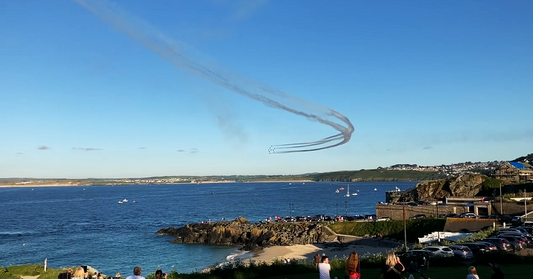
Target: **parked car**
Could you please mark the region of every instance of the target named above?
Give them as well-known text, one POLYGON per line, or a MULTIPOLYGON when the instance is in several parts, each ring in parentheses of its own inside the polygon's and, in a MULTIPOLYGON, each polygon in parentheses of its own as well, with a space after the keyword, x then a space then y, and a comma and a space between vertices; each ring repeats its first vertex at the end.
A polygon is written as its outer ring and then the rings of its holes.
POLYGON ((371 215, 366 215, 364 216, 366 220, 374 220, 376 219, 376 215, 374 214, 369 214, 371 215))
POLYGON ((415 219, 426 218, 426 215, 424 214, 418 214, 410 217, 411 219, 415 219))
POLYGON ((425 257, 429 258, 432 254, 431 252, 423 250, 409 250, 409 251, 397 254, 401 259, 402 257, 409 258, 416 258, 425 257))
POLYGON ((509 241, 509 243, 513 246, 514 250, 519 250, 523 248, 524 248, 524 244, 523 239, 518 237, 512 236, 500 235, 499 238, 503 238, 509 241))
POLYGON ((499 230, 499 233, 508 232, 517 233, 525 235, 527 237, 531 237, 530 230, 529 230, 525 228, 519 227, 515 227, 513 228, 504 228, 499 230))
POLYGON ((461 213, 456 217, 461 218, 475 218, 473 219, 478 218, 476 217, 478 216, 473 213, 468 212, 464 212, 462 213, 461 213))
POLYGON ((485 252, 498 252, 498 248, 493 244, 489 242, 479 241, 474 242, 474 244, 484 245, 486 247, 485 250, 485 252))
POLYGON ((474 255, 470 248, 466 246, 462 245, 452 245, 448 247, 453 250, 453 255, 461 259, 470 259, 474 257, 474 255))
POLYGON ((470 248, 474 254, 475 255, 479 255, 477 254, 488 252, 488 248, 484 245, 477 243, 463 243, 462 245, 466 246, 470 248))
POLYGON ((500 222, 511 223, 512 217, 513 216, 507 215, 502 215, 498 217, 498 218, 500 222))
POLYGON ((405 263, 407 266, 412 261, 417 264, 419 269, 421 270, 428 269, 429 267, 429 260, 432 255, 433 255, 431 252, 423 250, 410 250, 408 251, 398 255, 400 258, 402 263, 405 263))
POLYGON ((507 239, 496 237, 490 237, 492 238, 487 238, 482 241, 487 242, 494 244, 500 251, 511 251, 514 249, 512 245, 507 239))
POLYGON ((355 217, 353 216, 340 216, 342 217, 344 221, 354 221, 355 219, 355 217))
POLYGON ((422 249, 423 250, 428 251, 432 253, 433 255, 438 256, 450 257, 454 255, 453 251, 450 247, 446 246, 428 246, 422 249))
POLYGON ((522 231, 524 231, 530 234, 533 234, 533 227, 523 226, 518 228, 522 231))
POLYGON ((530 241, 527 237, 522 234, 512 233, 502 233, 495 235, 498 237, 506 237, 508 236, 517 238, 521 240, 523 248, 525 248, 530 241))
POLYGON ((530 240, 531 240, 532 237, 533 239, 533 235, 531 234, 532 230, 532 228, 528 228, 516 227, 515 229, 519 231, 530 240))

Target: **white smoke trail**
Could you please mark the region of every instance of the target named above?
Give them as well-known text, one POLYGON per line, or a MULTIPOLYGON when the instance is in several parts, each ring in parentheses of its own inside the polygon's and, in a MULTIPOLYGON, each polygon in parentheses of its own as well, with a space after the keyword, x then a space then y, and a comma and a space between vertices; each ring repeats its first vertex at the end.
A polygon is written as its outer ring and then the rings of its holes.
POLYGON ((172 40, 147 23, 126 13, 117 6, 105 0, 74 0, 98 16, 104 21, 110 24, 113 28, 135 40, 174 65, 187 70, 212 82, 243 96, 253 99, 271 107, 280 109, 332 127, 340 133, 320 140, 310 142, 274 145, 269 148, 269 153, 286 153, 316 151, 342 145, 349 141, 354 128, 349 119, 340 113, 326 107, 319 106, 264 85, 253 82, 247 79, 213 67, 208 67, 199 63, 186 54, 189 48, 184 44, 172 40), (340 121, 342 125, 336 122, 340 121))

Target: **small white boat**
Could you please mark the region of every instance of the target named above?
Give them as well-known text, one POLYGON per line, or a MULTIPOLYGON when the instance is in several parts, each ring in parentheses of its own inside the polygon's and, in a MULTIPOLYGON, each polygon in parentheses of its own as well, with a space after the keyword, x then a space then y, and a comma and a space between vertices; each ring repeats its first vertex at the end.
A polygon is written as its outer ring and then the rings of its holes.
POLYGON ((358 194, 357 193, 353 193, 352 196, 357 196, 358 194))
POLYGON ((346 197, 350 197, 349 188, 349 184, 347 187, 347 192, 346 197))
POLYGON ((339 189, 338 189, 334 192, 338 194, 339 193, 339 189))
POLYGON ((374 188, 374 191, 377 191, 377 188, 374 188))
POLYGON ((123 199, 122 202, 123 203, 127 203, 129 201, 127 199, 123 199))
POLYGON ((124 202, 122 201, 118 201, 119 204, 122 204, 124 202))

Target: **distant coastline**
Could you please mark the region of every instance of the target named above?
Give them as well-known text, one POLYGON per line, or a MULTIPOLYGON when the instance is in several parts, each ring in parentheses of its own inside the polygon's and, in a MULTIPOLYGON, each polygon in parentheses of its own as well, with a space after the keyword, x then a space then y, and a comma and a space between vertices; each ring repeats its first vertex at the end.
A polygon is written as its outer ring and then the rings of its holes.
POLYGON ((308 182, 314 182, 311 180, 274 180, 240 181, 228 181, 212 181, 190 182, 184 182, 162 183, 95 183, 74 183, 70 182, 64 183, 38 183, 10 184, 2 184, 0 181, 0 188, 10 188, 17 187, 21 188, 44 187, 76 187, 81 186, 85 187, 98 186, 139 185, 190 185, 211 184, 234 183, 277 183, 284 182, 288 183, 299 182, 303 183, 308 182))
POLYGON ((135 178, 85 178, 81 179, 65 178, 0 178, 0 187, 44 187, 110 185, 137 185, 182 184, 225 183, 239 183, 254 182, 258 183, 275 182, 345 182, 349 183, 360 182, 381 182, 404 181, 419 181, 443 179, 467 173, 476 173, 486 175, 490 175, 493 171, 506 163, 505 161, 493 161, 489 162, 468 162, 448 165, 430 166, 419 166, 415 164, 398 164, 383 168, 341 171, 292 175, 232 175, 180 176, 166 176, 135 178))

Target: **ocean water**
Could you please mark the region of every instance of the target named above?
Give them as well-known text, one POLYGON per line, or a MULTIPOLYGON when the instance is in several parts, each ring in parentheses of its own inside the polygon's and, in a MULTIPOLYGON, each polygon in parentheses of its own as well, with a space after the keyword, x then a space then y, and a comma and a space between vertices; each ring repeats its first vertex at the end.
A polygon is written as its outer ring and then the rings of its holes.
POLYGON ((253 223, 271 216, 336 215, 375 214, 376 203, 385 201, 385 191, 393 190, 397 187, 403 190, 413 187, 417 182, 375 182, 341 183, 311 182, 277 182, 273 183, 230 183, 208 184, 144 185, 13 188, 0 188, 0 266, 41 263, 47 258, 48 266, 56 268, 83 265, 89 265, 108 275, 113 275, 117 272, 126 275, 131 273, 134 266, 139 265, 143 267, 143 274, 151 273, 160 267, 165 273, 173 269, 181 273, 199 271, 215 264, 225 262, 240 252, 237 247, 190 244, 169 244, 172 237, 157 235, 159 229, 172 226, 177 227, 190 223, 205 221, 233 220, 241 215, 253 223), (350 185, 350 193, 359 193, 355 196, 345 197, 346 190, 336 195, 335 190, 350 185), (128 203, 118 204, 122 199, 127 199, 128 203))

